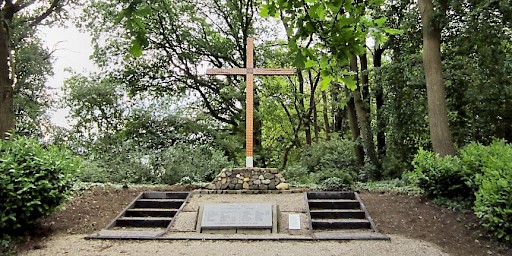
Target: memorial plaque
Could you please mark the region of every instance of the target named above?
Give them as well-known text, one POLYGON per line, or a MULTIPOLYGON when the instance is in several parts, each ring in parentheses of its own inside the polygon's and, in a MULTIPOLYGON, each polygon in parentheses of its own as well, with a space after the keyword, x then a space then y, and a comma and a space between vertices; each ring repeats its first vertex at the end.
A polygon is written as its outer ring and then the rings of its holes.
POLYGON ((203 207, 203 212, 201 222, 201 228, 212 229, 241 228, 272 228, 272 204, 262 203, 219 203, 217 204, 205 204, 203 207))
POLYGON ((300 230, 301 228, 300 215, 298 214, 289 214, 289 230, 300 230))

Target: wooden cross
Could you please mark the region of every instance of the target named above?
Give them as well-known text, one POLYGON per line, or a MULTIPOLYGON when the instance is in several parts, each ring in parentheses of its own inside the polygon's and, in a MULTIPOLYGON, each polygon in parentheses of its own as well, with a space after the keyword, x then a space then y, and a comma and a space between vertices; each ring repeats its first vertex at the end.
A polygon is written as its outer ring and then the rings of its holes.
POLYGON ((294 69, 277 69, 255 68, 253 62, 254 62, 253 55, 254 47, 253 38, 247 38, 246 57, 246 68, 236 68, 218 69, 220 68, 208 69, 206 72, 207 75, 246 75, 246 167, 253 167, 253 123, 254 101, 254 75, 294 75, 294 69))

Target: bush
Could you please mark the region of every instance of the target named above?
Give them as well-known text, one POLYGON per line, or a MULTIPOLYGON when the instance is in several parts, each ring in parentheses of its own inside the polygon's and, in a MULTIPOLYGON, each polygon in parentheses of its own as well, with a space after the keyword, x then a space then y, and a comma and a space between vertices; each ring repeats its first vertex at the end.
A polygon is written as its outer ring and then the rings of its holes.
POLYGON ((72 184, 72 176, 79 167, 81 162, 79 158, 73 156, 69 150, 53 146, 45 147, 35 140, 17 136, 13 136, 8 140, 0 142, 0 197, 2 201, 2 208, 0 212, 0 230, 5 234, 17 234, 36 222, 38 218, 46 216, 55 210, 64 200, 72 184))
POLYGON ((351 141, 335 137, 328 141, 319 142, 309 146, 305 147, 294 152, 295 165, 286 168, 283 172, 283 174, 287 180, 304 184, 316 184, 321 185, 324 180, 335 177, 341 179, 343 183, 348 185, 352 183, 357 174, 358 170, 357 161, 354 152, 354 145, 351 141))
POLYGON ((325 190, 332 190, 330 191, 339 190, 348 190, 350 189, 353 182, 350 176, 346 176, 342 178, 338 177, 332 177, 328 178, 321 182, 321 187, 325 190))
POLYGON ((410 175, 412 179, 416 181, 419 187, 423 189, 430 198, 443 198, 454 199, 458 198, 463 199, 469 199, 474 198, 473 194, 467 183, 473 176, 464 171, 459 158, 450 156, 440 157, 436 154, 432 152, 420 149, 416 155, 412 163, 414 170, 410 175))
POLYGON ((494 233, 497 238, 507 241, 512 241, 512 201, 511 197, 512 193, 512 146, 506 144, 502 141, 495 142, 489 147, 490 151, 488 155, 493 157, 482 158, 481 167, 483 171, 483 175, 478 174, 474 182, 480 187, 476 193, 476 197, 474 209, 475 213, 481 220, 482 225, 490 231, 494 233))
POLYGON ((282 171, 282 175, 286 178, 287 182, 293 182, 301 184, 305 184, 314 183, 314 182, 312 178, 309 174, 309 172, 306 167, 300 166, 290 166, 288 167, 282 171))
POLYGON ((318 142, 301 150, 298 157, 300 166, 307 168, 309 172, 335 171, 342 170, 346 170, 347 172, 356 173, 358 170, 356 157, 354 153, 354 143, 351 141, 334 137, 330 141, 318 142))
POLYGON ((223 152, 208 145, 201 145, 179 144, 166 150, 159 156, 160 160, 160 168, 158 172, 161 176, 161 183, 174 184, 180 181, 183 177, 188 176, 191 180, 191 182, 205 182, 213 180, 216 174, 220 172, 223 168, 231 167, 233 165, 223 153, 223 152))
POLYGON ((477 143, 470 144, 461 150, 458 157, 447 156, 442 158, 431 152, 420 150, 413 161, 414 171, 409 174, 428 195, 438 201, 448 198, 457 200, 451 202, 472 204, 475 213, 481 220, 482 225, 500 239, 508 241, 512 240, 512 201, 510 197, 512 193, 512 145, 507 144, 503 141, 496 141, 487 147, 477 143))

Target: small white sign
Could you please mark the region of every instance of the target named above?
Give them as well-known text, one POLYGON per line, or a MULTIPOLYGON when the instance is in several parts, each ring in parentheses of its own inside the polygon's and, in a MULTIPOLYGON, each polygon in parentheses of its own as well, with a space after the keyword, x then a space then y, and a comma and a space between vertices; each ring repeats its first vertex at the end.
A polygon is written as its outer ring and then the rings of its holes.
POLYGON ((300 216, 299 214, 289 214, 289 230, 299 230, 301 229, 301 225, 300 216))

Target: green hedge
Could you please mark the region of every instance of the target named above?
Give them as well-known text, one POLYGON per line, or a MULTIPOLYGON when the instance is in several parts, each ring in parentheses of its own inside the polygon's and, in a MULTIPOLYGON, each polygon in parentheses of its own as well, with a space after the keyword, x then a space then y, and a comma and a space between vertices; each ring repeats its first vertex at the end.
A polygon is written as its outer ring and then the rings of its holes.
POLYGON ((416 155, 412 163, 414 171, 411 175, 416 182, 418 186, 425 190, 425 193, 432 198, 440 198, 440 197, 452 199, 457 198, 469 198, 474 197, 470 187, 466 183, 472 179, 472 175, 463 169, 459 158, 450 156, 438 157, 435 153, 421 149, 416 155))
POLYGON ((357 177, 359 170, 356 157, 354 153, 354 142, 334 136, 330 141, 324 141, 316 143, 298 149, 294 151, 291 158, 294 165, 287 167, 282 173, 289 182, 301 184, 312 184, 319 185, 325 189, 332 190, 347 189, 357 177))
POLYGON ((4 235, 15 234, 25 230, 39 218, 48 215, 66 199, 67 191, 71 188, 71 177, 80 165, 80 160, 72 155, 71 151, 52 146, 45 147, 35 140, 12 135, 11 138, 5 141, 0 140, 0 197, 2 201, 0 212, 0 229, 4 235))
POLYGON ((449 156, 441 157, 432 152, 420 150, 413 161, 414 171, 408 174, 409 178, 415 181, 431 198, 456 200, 462 203, 469 202, 473 207, 474 212, 481 220, 482 225, 495 235, 499 239, 508 241, 512 240, 512 145, 508 144, 503 141, 496 141, 487 146, 476 143, 469 144, 461 150, 457 156, 453 157, 449 156))
POLYGON ((476 174, 475 183, 478 187, 474 209, 475 213, 481 220, 482 225, 495 234, 500 239, 508 241, 512 241, 512 145, 507 145, 503 142, 495 142, 489 148, 488 157, 482 159, 481 166, 484 174, 476 174))

